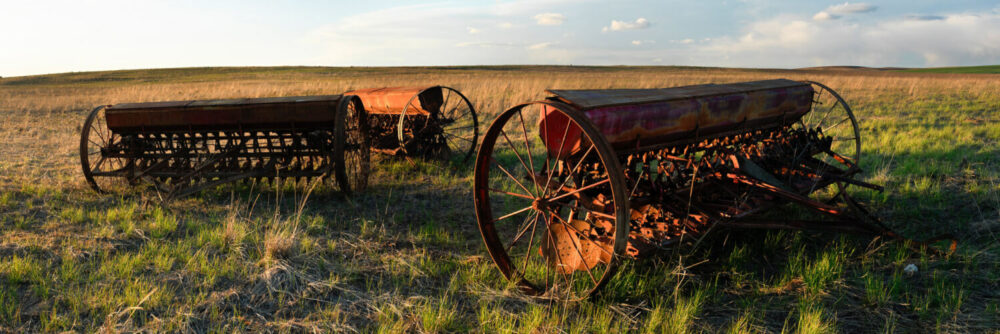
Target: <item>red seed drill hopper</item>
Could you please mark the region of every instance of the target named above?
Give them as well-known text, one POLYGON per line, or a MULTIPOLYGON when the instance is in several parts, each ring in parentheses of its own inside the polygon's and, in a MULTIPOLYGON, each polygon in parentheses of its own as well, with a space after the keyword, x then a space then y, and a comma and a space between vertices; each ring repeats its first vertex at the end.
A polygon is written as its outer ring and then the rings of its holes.
POLYGON ((374 88, 356 90, 345 93, 358 96, 362 100, 369 117, 373 151, 390 155, 427 156, 443 158, 456 157, 465 162, 472 156, 478 136, 478 122, 475 110, 471 102, 459 90, 442 86, 428 87, 396 87, 374 88))
POLYGON ((693 242, 715 225, 772 228, 810 228, 892 235, 844 192, 848 186, 882 189, 854 179, 859 172, 860 139, 857 121, 847 103, 833 90, 817 83, 786 80, 771 80, 717 85, 712 84, 659 89, 582 90, 551 90, 549 99, 516 106, 499 115, 485 133, 475 164, 474 191, 477 220, 489 253, 504 276, 530 295, 576 300, 594 294, 612 275, 623 257, 641 257, 672 246, 693 242), (806 208, 805 219, 767 219, 759 214, 787 202, 806 208))
POLYGON ((149 182, 167 194, 167 198, 182 196, 219 184, 247 179, 295 179, 334 176, 341 191, 347 193, 366 187, 369 170, 368 132, 366 114, 359 98, 348 95, 313 96, 137 103, 125 103, 94 108, 86 120, 81 134, 80 153, 83 172, 88 183, 97 191, 102 193, 149 182))

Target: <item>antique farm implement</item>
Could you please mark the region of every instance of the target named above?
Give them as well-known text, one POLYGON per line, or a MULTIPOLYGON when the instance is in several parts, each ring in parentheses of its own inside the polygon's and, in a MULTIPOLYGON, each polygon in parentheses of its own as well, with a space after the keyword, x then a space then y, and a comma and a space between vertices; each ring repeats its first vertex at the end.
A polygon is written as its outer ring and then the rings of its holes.
POLYGON ((835 92, 819 83, 784 80, 764 81, 654 89, 588 90, 551 90, 549 99, 515 106, 499 115, 485 133, 476 159, 474 189, 477 220, 489 253, 505 277, 518 284, 525 293, 546 297, 576 299, 591 295, 608 281, 622 257, 643 257, 658 250, 694 241, 717 225, 768 228, 812 228, 861 233, 890 234, 844 191, 851 185, 878 190, 882 187, 856 180, 861 145, 858 124, 847 103, 835 92), (760 214, 769 209, 790 202, 807 209, 779 219, 760 214))
POLYGON ((357 97, 349 95, 287 97, 115 104, 95 108, 86 120, 81 134, 80 153, 83 172, 88 183, 98 192, 112 191, 117 188, 150 183, 170 197, 182 196, 218 184, 248 179, 296 180, 333 176, 342 192, 349 192, 366 187, 369 170, 368 125, 362 103, 357 97))
POLYGON ((424 156, 444 158, 454 156, 466 162, 473 154, 478 136, 478 123, 475 110, 471 102, 460 92, 452 88, 441 86, 429 87, 396 87, 361 89, 344 93, 358 96, 363 102, 365 108, 368 113, 373 151, 391 155, 424 156))

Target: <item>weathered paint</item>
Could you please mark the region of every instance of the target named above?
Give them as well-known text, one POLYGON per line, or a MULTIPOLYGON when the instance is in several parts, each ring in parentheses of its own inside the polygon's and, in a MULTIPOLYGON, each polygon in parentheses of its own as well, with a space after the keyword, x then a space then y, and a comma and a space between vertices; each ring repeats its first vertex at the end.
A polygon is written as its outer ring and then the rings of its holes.
MULTIPOLYGON (((719 85, 703 85, 658 89, 601 90, 560 90, 552 91, 556 96, 551 98, 567 103, 578 108, 588 119, 594 123, 608 142, 617 145, 640 142, 644 145, 664 144, 674 140, 708 136, 741 127, 794 122, 810 110, 814 91, 809 84, 788 80, 780 79, 719 85)), ((579 129, 566 129, 567 124, 564 116, 550 108, 545 108, 539 123, 540 135, 551 153, 556 156, 560 150, 559 142, 563 133, 567 132, 561 151, 563 156, 573 153, 588 144, 581 142, 579 129)))
POLYGON ((226 130, 244 128, 277 127, 286 128, 324 126, 332 125, 336 115, 335 111, 342 98, 341 94, 321 96, 282 97, 210 100, 199 100, 117 104, 106 108, 107 127, 113 131, 130 131, 140 129, 161 131, 193 129, 226 130))
POLYGON ((361 98, 363 104, 366 110, 369 114, 400 114, 406 105, 412 101, 412 105, 407 109, 407 113, 426 115, 440 108, 443 103, 442 91, 440 86, 432 86, 430 87, 390 87, 362 89, 350 91, 344 94, 355 95, 361 98))

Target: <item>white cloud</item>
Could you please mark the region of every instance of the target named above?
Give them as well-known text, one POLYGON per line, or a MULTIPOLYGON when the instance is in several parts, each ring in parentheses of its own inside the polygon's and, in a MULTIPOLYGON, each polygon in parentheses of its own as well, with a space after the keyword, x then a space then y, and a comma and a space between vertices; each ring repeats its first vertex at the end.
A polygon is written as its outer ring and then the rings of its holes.
POLYGON ((844 14, 865 13, 875 11, 878 7, 870 4, 864 3, 851 3, 845 2, 845 3, 828 7, 826 11, 833 14, 844 14))
POLYGON ((536 15, 533 17, 538 25, 561 25, 565 21, 565 17, 563 14, 555 13, 542 13, 536 15))
POLYGON ((845 3, 827 7, 826 9, 815 14, 812 18, 817 21, 826 21, 838 19, 845 15, 871 12, 875 11, 879 7, 865 3, 853 3, 845 2, 845 3))
POLYGON ((944 66, 960 64, 990 64, 1000 62, 1000 13, 986 14, 944 14, 940 20, 917 20, 902 18, 870 23, 842 22, 818 23, 792 16, 779 16, 771 19, 750 24, 743 35, 737 38, 728 37, 718 38, 691 51, 703 59, 705 63, 733 66, 776 67, 794 67, 836 65, 893 66, 944 66))
POLYGON ((834 20, 840 18, 840 16, 831 14, 825 11, 821 11, 814 15, 812 18, 817 21, 823 21, 834 20))
POLYGON ((529 50, 539 50, 547 48, 555 43, 551 42, 541 42, 543 43, 538 43, 527 46, 528 51, 529 50))
POLYGON ((531 24, 521 24, 514 20, 539 13, 545 13, 568 0, 543 0, 535 2, 518 0, 524 6, 508 7, 509 2, 483 6, 460 3, 444 3, 400 6, 351 15, 316 29, 300 39, 303 44, 312 46, 307 59, 296 63, 309 65, 350 66, 460 65, 484 64, 563 63, 573 59, 580 49, 551 48, 545 41, 558 42, 563 31, 554 31, 531 24))
POLYGON ((614 31, 632 30, 641 29, 645 29, 649 27, 650 23, 647 19, 643 18, 637 18, 634 22, 624 21, 612 20, 610 26, 607 26, 602 29, 603 32, 614 31))
POLYGON ((653 40, 634 40, 630 42, 632 43, 631 44, 638 46, 640 45, 644 45, 655 44, 655 41, 653 40))

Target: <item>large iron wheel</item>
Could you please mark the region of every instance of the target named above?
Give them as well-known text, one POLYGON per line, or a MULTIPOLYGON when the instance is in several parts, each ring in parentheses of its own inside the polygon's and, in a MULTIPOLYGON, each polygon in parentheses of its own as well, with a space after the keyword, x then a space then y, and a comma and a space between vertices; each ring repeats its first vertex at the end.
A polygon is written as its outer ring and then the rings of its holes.
POLYGON ((538 102, 514 107, 501 114, 486 131, 477 156, 474 181, 474 195, 478 224, 490 256, 503 275, 528 295, 563 300, 579 300, 591 296, 613 276, 626 248, 629 219, 629 204, 625 196, 624 173, 611 147, 587 119, 567 105, 551 102, 538 102), (570 142, 569 135, 579 135, 581 144, 577 149, 562 151, 570 142), (539 122, 530 122, 547 110, 553 112, 539 122), (554 154, 544 147, 543 141, 559 150, 554 154))
POLYGON ((129 163, 126 158, 109 156, 106 151, 112 147, 121 145, 122 137, 116 133, 112 132, 107 126, 105 115, 106 106, 100 106, 93 109, 85 121, 81 130, 80 155, 82 170, 86 181, 96 192, 104 194, 115 191, 121 191, 129 186, 126 176, 126 172, 129 167, 129 163))
POLYGON ((355 191, 361 191, 367 187, 370 170, 370 147, 367 115, 360 99, 354 96, 345 96, 338 105, 334 135, 333 165, 335 174, 340 190, 347 195, 355 191))
POLYGON ((818 130, 821 135, 830 139, 831 143, 830 151, 837 155, 823 154, 821 160, 835 166, 839 166, 849 170, 858 168, 860 161, 861 153, 860 130, 857 120, 850 107, 839 94, 825 85, 816 82, 806 81, 813 86, 815 92, 812 104, 812 110, 801 118, 799 124, 803 129, 818 130))
MULTIPOLYGON (((850 107, 846 102, 837 92, 818 82, 806 81, 814 90, 813 100, 810 112, 804 115, 793 127, 813 133, 819 138, 829 142, 829 150, 809 157, 801 157, 794 164, 804 163, 813 165, 816 172, 821 175, 833 172, 834 168, 843 171, 843 177, 848 178, 861 171, 859 166, 861 155, 860 130, 857 120, 850 107), (815 159, 819 162, 817 166, 815 159)), ((819 201, 828 202, 834 201, 837 197, 845 195, 851 184, 846 182, 832 181, 833 188, 818 183, 814 189, 809 189, 810 197, 819 201)))
POLYGON ((403 108, 398 125, 398 135, 400 147, 406 148, 424 141, 439 145, 444 152, 422 152, 439 157, 456 157, 464 164, 473 154, 478 138, 478 120, 473 104, 460 92, 452 88, 443 86, 435 86, 424 90, 412 97, 403 108), (417 117, 414 110, 418 109, 419 97, 425 93, 437 94, 435 90, 440 92, 442 105, 422 119, 417 117), (407 129, 408 124, 413 127, 418 125, 419 129, 407 129))

